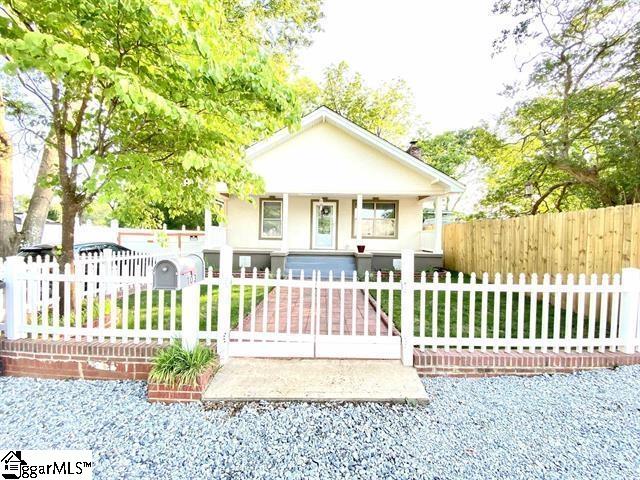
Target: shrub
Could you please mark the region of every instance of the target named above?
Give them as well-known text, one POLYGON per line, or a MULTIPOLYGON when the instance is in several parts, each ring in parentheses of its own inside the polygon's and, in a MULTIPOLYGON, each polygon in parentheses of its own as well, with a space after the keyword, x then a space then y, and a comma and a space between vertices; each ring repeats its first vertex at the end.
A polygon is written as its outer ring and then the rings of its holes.
POLYGON ((154 359, 152 368, 149 375, 149 381, 166 384, 173 386, 189 385, 196 386, 199 375, 204 372, 207 368, 215 363, 216 357, 210 349, 198 344, 192 351, 184 349, 180 343, 176 342, 167 347, 160 350, 154 359))

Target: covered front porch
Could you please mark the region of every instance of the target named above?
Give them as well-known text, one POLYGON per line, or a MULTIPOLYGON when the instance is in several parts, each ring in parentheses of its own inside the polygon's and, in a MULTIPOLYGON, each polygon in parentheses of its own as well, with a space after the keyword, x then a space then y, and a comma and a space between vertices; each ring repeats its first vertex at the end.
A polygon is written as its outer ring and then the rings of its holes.
MULTIPOLYGON (((428 269, 442 266, 442 214, 447 195, 393 195, 300 193, 280 192, 254 198, 252 202, 242 201, 233 197, 226 199, 224 206, 226 217, 234 220, 224 226, 224 242, 234 248, 234 268, 270 268, 274 273, 278 268, 283 272, 313 269, 351 272, 355 270, 359 272, 396 269, 402 249, 411 249, 417 253, 417 268, 428 269), (426 205, 434 207, 435 218, 430 232, 423 232, 423 211, 426 205)), ((216 258, 221 239, 217 228, 217 237, 206 243, 205 256, 209 265, 217 266, 216 258)))

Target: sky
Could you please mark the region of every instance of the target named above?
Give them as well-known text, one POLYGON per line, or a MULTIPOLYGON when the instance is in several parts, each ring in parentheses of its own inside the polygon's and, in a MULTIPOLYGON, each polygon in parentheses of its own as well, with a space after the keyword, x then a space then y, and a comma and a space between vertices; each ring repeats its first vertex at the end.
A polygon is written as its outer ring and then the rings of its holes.
POLYGON ((493 40, 500 34, 499 18, 491 14, 492 0, 325 0, 324 8, 323 31, 315 35, 313 44, 299 55, 299 63, 303 74, 319 82, 325 67, 345 59, 354 71, 361 72, 368 85, 373 86, 394 78, 401 78, 407 81, 414 92, 416 111, 432 133, 473 126, 484 120, 491 124, 510 102, 499 95, 504 85, 518 78, 518 72, 514 58, 504 55, 491 58, 493 40))

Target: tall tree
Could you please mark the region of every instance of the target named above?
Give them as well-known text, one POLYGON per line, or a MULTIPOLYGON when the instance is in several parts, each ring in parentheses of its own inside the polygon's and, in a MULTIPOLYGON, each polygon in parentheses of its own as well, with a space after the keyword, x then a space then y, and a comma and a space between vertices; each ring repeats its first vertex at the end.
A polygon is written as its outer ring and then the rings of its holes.
POLYGON ((253 0, 224 0, 223 4, 227 21, 239 25, 238 32, 243 35, 252 37, 253 41, 258 41, 271 52, 291 56, 300 46, 308 46, 311 42, 311 36, 320 30, 319 22, 322 17, 322 0, 279 0, 275 1, 253 0))
MULTIPOLYGON (((23 158, 37 154, 38 158, 34 168, 37 172, 32 193, 26 204, 25 215, 21 229, 19 233, 14 226, 7 223, 1 233, 4 241, 4 245, 11 247, 1 252, 3 256, 14 254, 20 245, 40 243, 45 223, 51 206, 54 190, 52 181, 56 170, 56 155, 54 147, 53 134, 50 128, 50 116, 46 110, 37 106, 29 91, 9 76, 3 75, 1 80, 6 90, 5 102, 7 107, 6 115, 17 132, 14 148, 16 157, 23 158), (49 138, 43 143, 37 139, 44 137, 49 129, 49 138)), ((8 212, 15 211, 9 199, 3 204, 8 212)), ((41 83, 45 79, 32 77, 32 81, 41 83)))
POLYGON ((6 105, 3 93, 0 89, 0 257, 10 254, 14 251, 16 238, 15 234, 16 230, 14 218, 13 203, 13 171, 12 144, 11 139, 6 129, 5 114, 6 116, 6 105))
POLYGON ((640 201, 640 176, 630 176, 628 172, 637 172, 637 134, 640 129, 638 103, 640 92, 638 73, 640 66, 640 9, 636 0, 506 0, 495 3, 494 12, 513 18, 513 27, 504 31, 495 44, 497 53, 515 48, 516 52, 533 52, 532 56, 524 59, 523 66, 529 73, 527 86, 514 91, 527 98, 519 103, 505 121, 510 143, 517 144, 521 156, 514 157, 518 163, 503 179, 493 178, 503 191, 522 194, 525 187, 537 191, 529 211, 533 214, 548 208, 559 209, 578 206, 610 206, 640 201), (516 179, 522 180, 516 191, 510 189, 516 179))
POLYGON ((405 142, 415 119, 413 113, 413 94, 404 80, 398 79, 387 82, 376 88, 366 85, 361 74, 357 72, 353 73, 347 63, 343 61, 335 65, 329 66, 324 72, 323 78, 319 86, 307 79, 300 79, 296 85, 296 92, 303 100, 308 109, 324 105, 349 119, 360 126, 389 141, 399 144, 405 142))
POLYGON ((257 36, 240 34, 249 24, 227 22, 224 2, 212 0, 174 0, 162 2, 139 0, 44 0, 3 2, 5 20, 0 31, 0 49, 7 59, 5 69, 30 88, 51 113, 51 126, 55 134, 59 184, 62 203, 62 261, 73 262, 74 219, 101 193, 129 191, 135 195, 153 194, 173 202, 198 201, 201 207, 215 207, 216 182, 225 181, 231 193, 242 197, 260 190, 260 182, 247 168, 242 159, 242 146, 282 123, 293 124, 300 116, 292 91, 285 84, 284 69, 256 41, 257 36), (29 73, 34 71, 44 75, 48 82, 45 88, 31 82, 29 73))
POLYGON ((423 160, 448 175, 458 178, 472 174, 476 168, 494 155, 496 149, 503 145, 502 141, 484 125, 479 127, 452 131, 448 131, 435 135, 422 132, 418 138, 417 145, 421 149, 423 160))
POLYGON ((28 245, 39 243, 41 241, 44 228, 54 194, 54 188, 55 174, 57 167, 57 152, 53 146, 55 143, 54 136, 50 134, 43 146, 33 190, 28 206, 18 241, 28 245))

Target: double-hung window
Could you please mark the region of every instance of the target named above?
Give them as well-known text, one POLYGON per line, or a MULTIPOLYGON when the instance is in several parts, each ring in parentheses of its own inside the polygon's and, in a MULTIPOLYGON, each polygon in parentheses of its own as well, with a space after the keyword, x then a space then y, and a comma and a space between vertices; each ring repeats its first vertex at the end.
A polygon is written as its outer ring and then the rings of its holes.
POLYGON ((276 199, 262 199, 260 205, 260 237, 264 239, 282 239, 282 200, 276 199))
MULTIPOLYGON (((364 201, 362 204, 361 221, 363 238, 397 238, 397 217, 398 203, 395 201, 381 201, 375 200, 373 201, 364 201)), ((353 231, 355 237, 356 225, 356 204, 354 201, 353 220, 353 231)))

